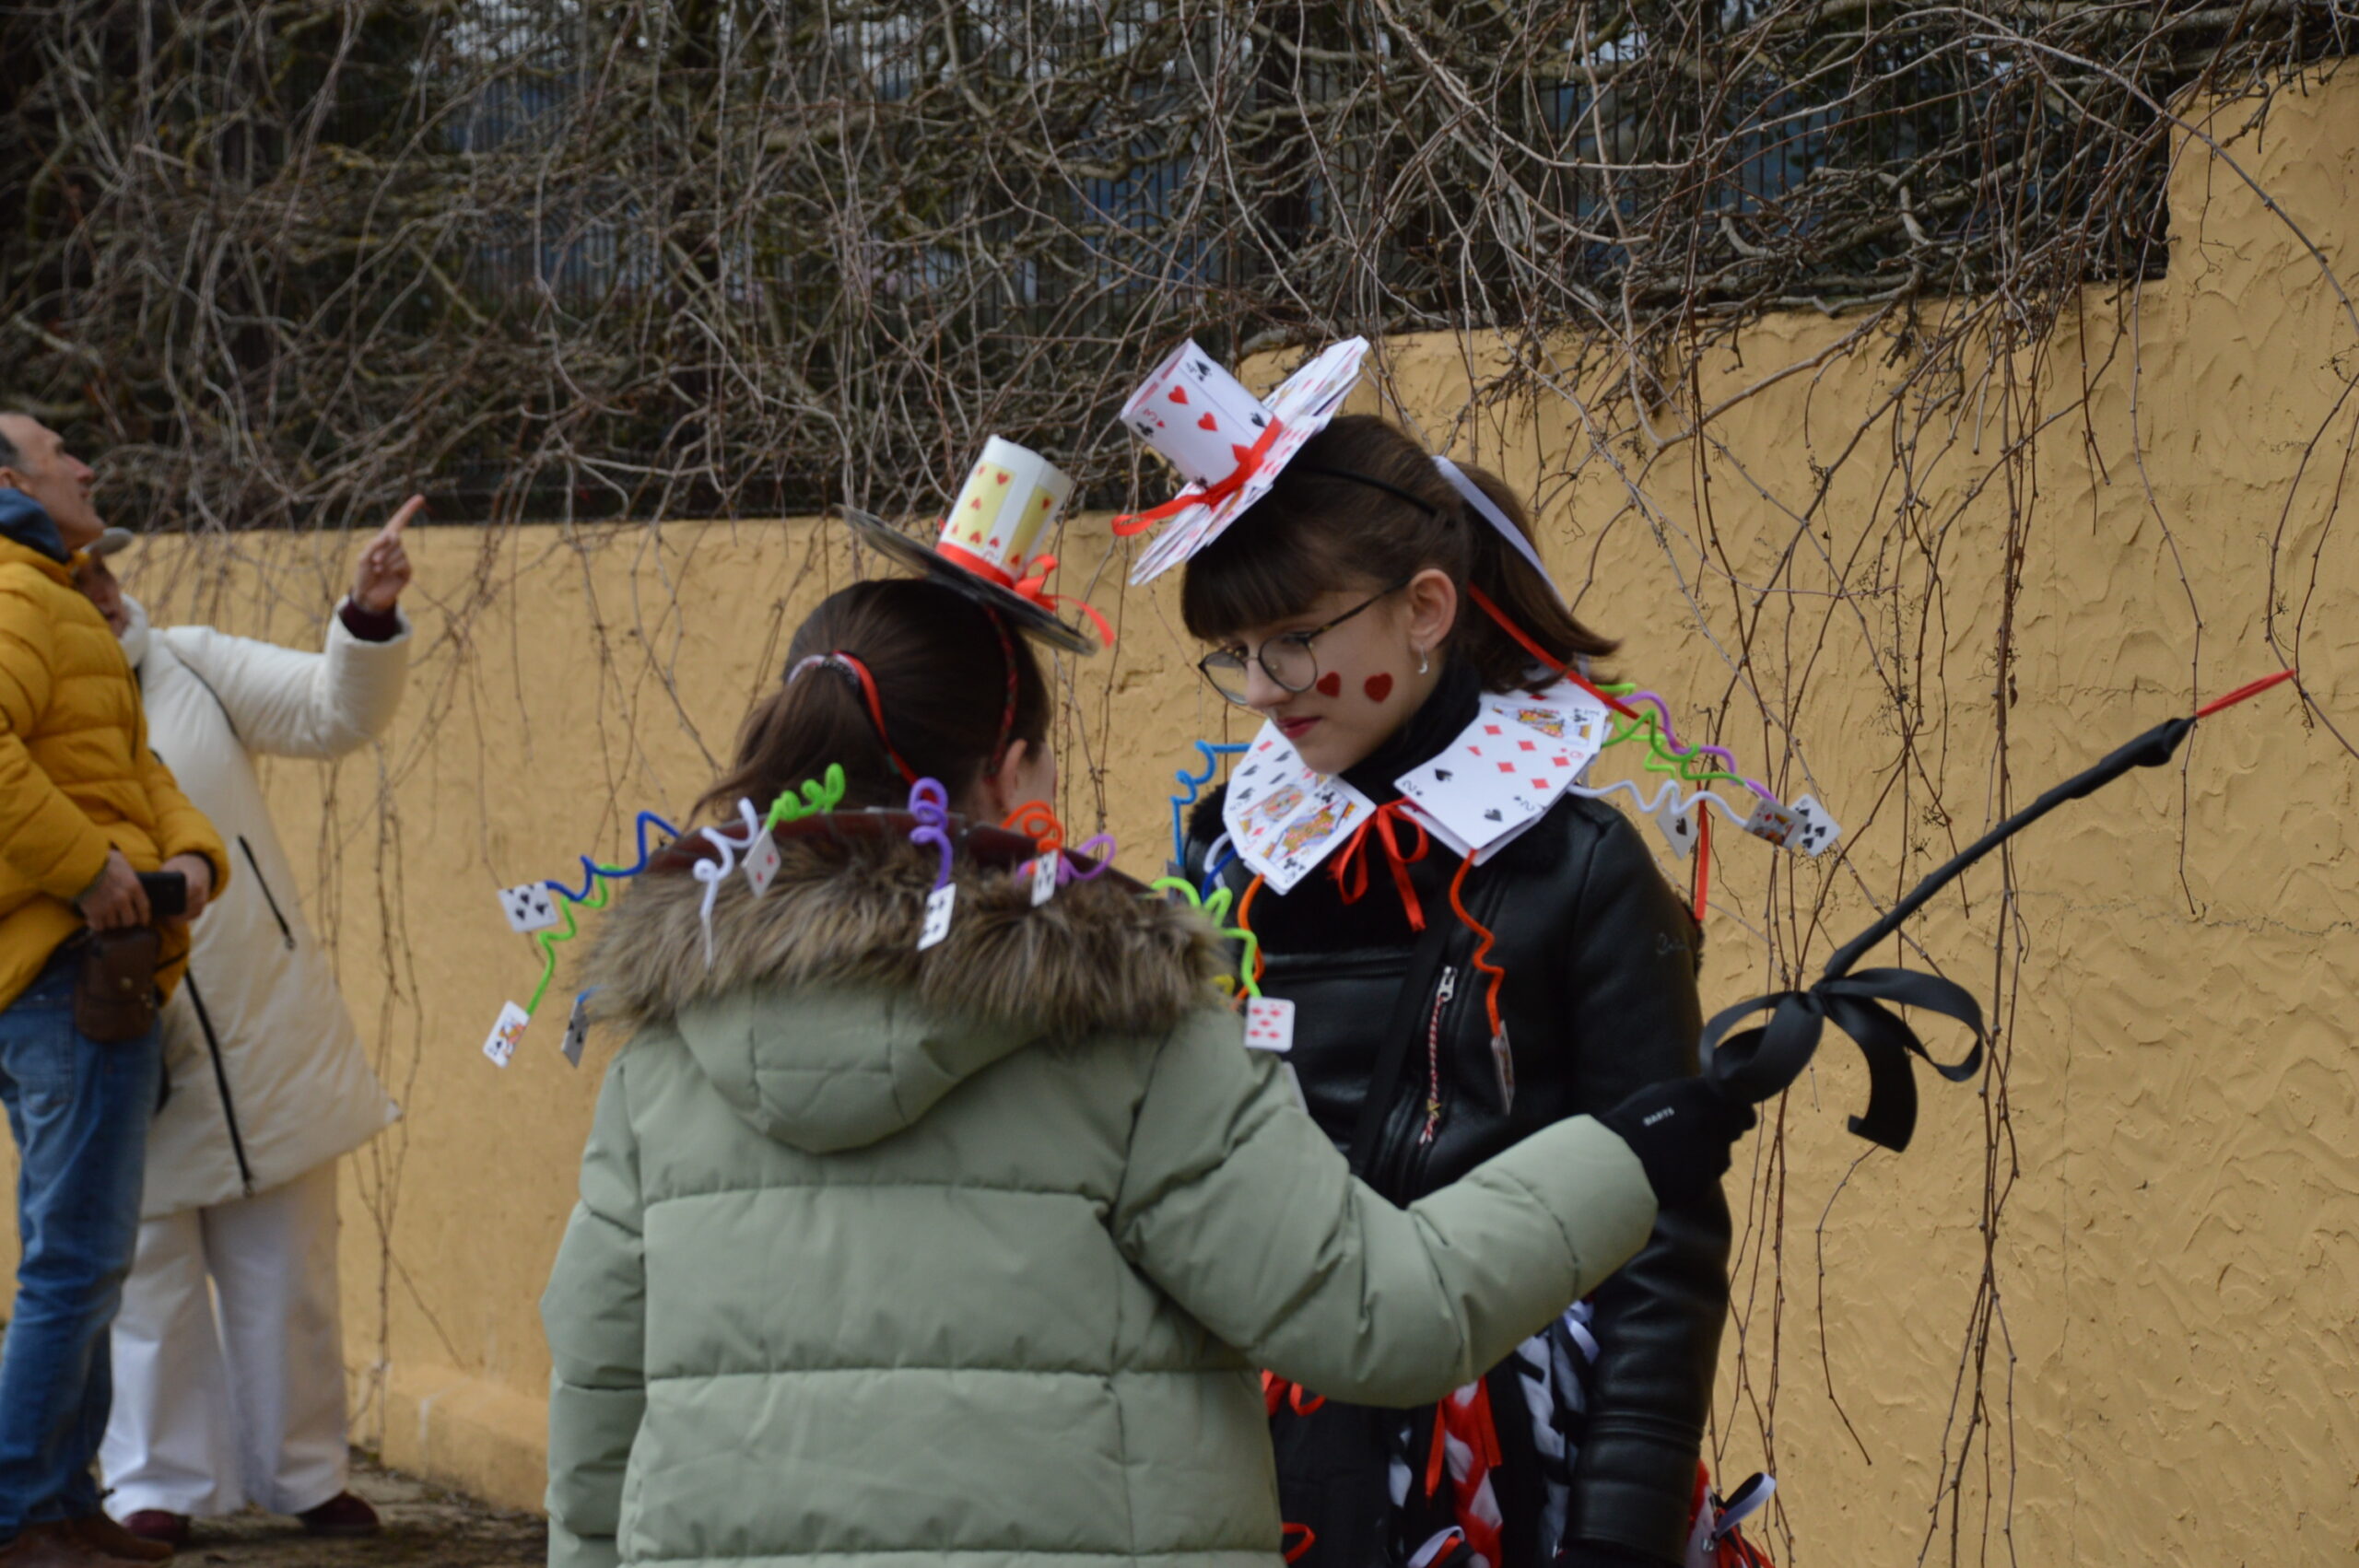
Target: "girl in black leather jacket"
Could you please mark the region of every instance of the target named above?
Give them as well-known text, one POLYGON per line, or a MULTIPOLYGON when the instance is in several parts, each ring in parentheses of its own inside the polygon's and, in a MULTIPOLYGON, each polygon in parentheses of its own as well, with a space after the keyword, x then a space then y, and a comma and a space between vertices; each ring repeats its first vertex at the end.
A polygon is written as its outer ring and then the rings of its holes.
MULTIPOLYGON (((1374 835, 1278 896, 1262 886, 1245 912, 1266 961, 1262 990, 1297 1003, 1292 1060, 1311 1113, 1379 1190, 1405 1205, 1551 1121, 1612 1107, 1637 1085, 1696 1071, 1698 929, 1627 819, 1598 800, 1568 794, 1520 837, 1468 872, 1452 903, 1457 858, 1395 822, 1396 856, 1374 835), (1483 979, 1502 967, 1495 1032, 1483 979), (1496 939, 1478 971, 1479 927, 1496 939)), ((1494 1568, 1682 1562, 1726 1303, 1729 1211, 1716 1192, 1705 1202, 1666 1208, 1648 1247, 1589 1301, 1490 1375, 1436 1435, 1438 1410, 1402 1413, 1344 1406, 1279 1384, 1269 1390, 1290 1553, 1302 1568, 1470 1562, 1488 1545, 1494 1568)), ((1182 610, 1191 631, 1215 646, 1204 671, 1228 697, 1272 719, 1310 768, 1341 777, 1380 806, 1400 797, 1392 780, 1438 754, 1474 719, 1482 693, 1544 687, 1557 673, 1535 664, 1530 643, 1567 666, 1610 651, 1418 444, 1379 419, 1352 415, 1309 439, 1270 491, 1188 563, 1182 610)), ((1198 807, 1187 844, 1188 876, 1246 892, 1252 873, 1220 854, 1222 797, 1198 807)), ((1459 474, 1529 537, 1520 501, 1496 477, 1469 467, 1459 474)))

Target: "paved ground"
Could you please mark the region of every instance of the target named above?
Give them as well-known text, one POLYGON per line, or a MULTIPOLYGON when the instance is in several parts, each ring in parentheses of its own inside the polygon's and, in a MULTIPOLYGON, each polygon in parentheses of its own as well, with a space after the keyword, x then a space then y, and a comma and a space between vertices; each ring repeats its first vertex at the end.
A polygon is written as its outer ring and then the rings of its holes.
POLYGON ((294 1521, 252 1512, 227 1519, 199 1522, 196 1537, 176 1560, 182 1564, 231 1564, 238 1568, 541 1568, 546 1561, 546 1530, 538 1516, 498 1510, 367 1463, 357 1456, 353 1489, 377 1505, 386 1526, 381 1536, 358 1541, 323 1541, 308 1537, 294 1521))

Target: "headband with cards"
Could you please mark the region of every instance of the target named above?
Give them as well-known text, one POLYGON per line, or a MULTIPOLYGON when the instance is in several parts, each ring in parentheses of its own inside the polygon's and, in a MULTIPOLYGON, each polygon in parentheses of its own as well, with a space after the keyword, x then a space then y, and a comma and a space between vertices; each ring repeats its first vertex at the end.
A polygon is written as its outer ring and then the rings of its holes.
MULTIPOLYGON (((830 764, 821 778, 780 792, 765 813, 745 799, 736 803, 737 823, 702 827, 686 836, 653 812, 640 812, 636 822, 638 858, 628 866, 606 865, 581 855, 584 883, 579 893, 555 878, 502 889, 499 900, 511 929, 531 937, 542 958, 541 972, 526 1003, 506 1002, 483 1050, 496 1065, 505 1068, 554 980, 557 946, 579 935, 575 910, 605 908, 615 883, 651 872, 686 872, 705 887, 699 908, 707 965, 714 961, 712 916, 720 891, 734 872, 742 872, 755 898, 764 896, 781 866, 780 841, 818 834, 845 843, 897 837, 939 851, 939 867, 927 900, 917 945, 923 951, 946 938, 955 909, 954 859, 963 854, 986 868, 1009 870, 1019 883, 1028 883, 1033 908, 1048 903, 1061 887, 1107 875, 1118 845, 1111 835, 1100 834, 1068 850, 1062 825, 1045 802, 1028 802, 1000 825, 972 825, 949 811, 946 789, 935 778, 915 778, 906 811, 840 811, 848 782, 841 765, 830 764), (651 829, 672 839, 661 849, 651 845, 651 829)), ((578 1068, 588 1027, 588 990, 577 996, 561 1050, 578 1068)))
POLYGON ((1104 644, 1113 640, 1110 626, 1086 601, 1049 592, 1045 582, 1058 563, 1054 556, 1027 554, 1052 527, 1071 496, 1074 482, 1039 454, 994 435, 966 478, 931 547, 902 532, 880 518, 847 506, 838 509, 859 542, 874 546, 896 561, 1010 619, 1020 630, 1069 652, 1091 653, 1097 646, 1085 631, 1059 617, 1060 605, 1074 604, 1088 618, 1104 644))

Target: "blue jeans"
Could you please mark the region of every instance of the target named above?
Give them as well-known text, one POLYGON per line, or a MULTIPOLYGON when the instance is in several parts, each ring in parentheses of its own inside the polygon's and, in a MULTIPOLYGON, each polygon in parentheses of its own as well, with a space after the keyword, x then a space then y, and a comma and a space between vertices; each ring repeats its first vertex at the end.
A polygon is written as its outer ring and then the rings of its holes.
POLYGON ((0 1543, 11 1539, 29 1524, 90 1515, 101 1510, 93 1468, 112 1400, 109 1333, 134 1255, 138 1225, 147 1133, 160 1087, 161 1046, 157 1029, 129 1043, 100 1044, 81 1036, 72 1023, 72 993, 79 953, 56 954, 31 985, 0 1013, 0 1093, 19 1153, 18 1218, 21 1252, 15 1305, 0 1352, 0 1543))

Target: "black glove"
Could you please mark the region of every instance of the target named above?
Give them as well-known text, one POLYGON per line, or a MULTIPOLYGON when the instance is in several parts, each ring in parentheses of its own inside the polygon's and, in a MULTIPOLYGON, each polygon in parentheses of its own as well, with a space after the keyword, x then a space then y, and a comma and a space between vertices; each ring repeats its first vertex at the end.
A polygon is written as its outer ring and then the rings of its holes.
POLYGON ((1662 1081, 1641 1088, 1597 1119, 1623 1139, 1640 1161, 1661 1207, 1672 1208, 1699 1201, 1716 1189, 1719 1177, 1731 1167, 1732 1141, 1757 1124, 1752 1106, 1731 1103, 1704 1078, 1662 1081))

